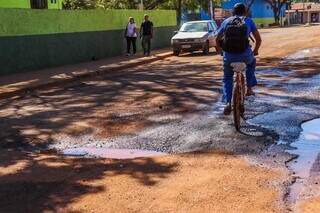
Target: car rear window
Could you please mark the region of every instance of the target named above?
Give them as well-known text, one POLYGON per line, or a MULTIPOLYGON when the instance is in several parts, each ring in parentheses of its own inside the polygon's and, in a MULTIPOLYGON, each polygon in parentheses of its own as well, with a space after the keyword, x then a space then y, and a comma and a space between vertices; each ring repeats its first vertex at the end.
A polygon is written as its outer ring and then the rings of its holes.
POLYGON ((185 32, 206 32, 208 31, 208 27, 207 22, 201 22, 197 23, 187 23, 183 24, 180 30, 180 31, 185 32))

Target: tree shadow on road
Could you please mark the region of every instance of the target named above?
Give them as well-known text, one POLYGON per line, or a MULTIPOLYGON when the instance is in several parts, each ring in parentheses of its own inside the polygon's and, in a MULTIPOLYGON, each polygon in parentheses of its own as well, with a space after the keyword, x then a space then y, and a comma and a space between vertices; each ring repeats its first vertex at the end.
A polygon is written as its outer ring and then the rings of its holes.
POLYGON ((196 51, 188 53, 184 53, 179 56, 180 57, 197 57, 210 56, 214 56, 218 54, 215 52, 212 51, 214 50, 210 50, 210 53, 206 55, 201 51, 196 51))
POLYGON ((259 59, 258 64, 258 66, 262 67, 265 69, 272 68, 276 68, 281 69, 285 72, 290 71, 290 76, 294 77, 307 78, 319 74, 320 60, 320 56, 314 56, 310 57, 307 57, 299 59, 288 59, 281 57, 266 57, 259 59))
POLYGON ((151 187, 175 171, 178 163, 167 163, 147 158, 131 160, 106 160, 98 159, 66 158, 56 155, 40 154, 36 154, 13 151, 2 151, 0 163, 0 212, 56 212, 67 207, 70 204, 76 201, 82 196, 108 191, 109 183, 104 182, 113 177, 121 177, 126 176, 133 179, 143 186, 151 187), (4 161, 13 163, 11 165, 3 164, 4 161))
POLYGON ((0 147, 5 148, 22 147, 29 144, 33 146, 46 146, 52 142, 52 136, 61 133, 71 135, 98 134, 102 137, 112 137, 121 134, 130 134, 137 131, 145 126, 150 126, 159 122, 151 121, 147 117, 157 114, 196 112, 198 105, 210 106, 220 92, 221 76, 213 71, 218 68, 213 65, 198 64, 186 62, 178 63, 166 59, 163 63, 153 63, 122 72, 113 73, 84 80, 64 87, 54 88, 29 94, 23 98, 4 100, 0 101, 0 128, 4 131, 0 132, 0 147))
MULTIPOLYGON (((54 141, 53 135, 64 134, 75 136, 86 134, 95 134, 99 128, 105 131, 101 137, 111 137, 121 134, 129 134, 154 124, 163 124, 163 121, 149 120, 148 117, 156 115, 165 115, 169 113, 186 113, 198 111, 195 107, 200 104, 210 105, 215 97, 211 93, 220 91, 219 84, 213 84, 214 79, 220 80, 220 76, 216 75, 212 72, 214 67, 210 65, 197 65, 190 63, 175 65, 169 60, 166 64, 156 66, 152 64, 124 72, 114 73, 86 80, 59 88, 53 88, 28 94, 24 97, 5 100, 0 101, 0 147, 1 151, 0 160, 0 211, 9 212, 33 212, 58 211, 76 200, 83 195, 97 193, 108 190, 108 185, 92 186, 86 182, 100 180, 106 176, 127 176, 146 186, 152 186, 175 170, 178 165, 174 163, 165 163, 157 162, 151 159, 143 159, 123 161, 112 161, 92 159, 62 159, 49 155, 45 157, 33 153, 37 150, 47 149, 54 141)), ((73 143, 79 143, 76 139, 73 143)))

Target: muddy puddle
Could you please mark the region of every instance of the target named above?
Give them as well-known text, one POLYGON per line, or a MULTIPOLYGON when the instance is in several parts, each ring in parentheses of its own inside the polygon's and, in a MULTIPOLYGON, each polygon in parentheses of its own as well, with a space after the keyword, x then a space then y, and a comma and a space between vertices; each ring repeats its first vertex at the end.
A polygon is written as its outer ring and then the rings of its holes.
POLYGON ((289 191, 289 195, 288 199, 290 203, 294 203, 298 200, 303 196, 304 188, 305 183, 311 175, 312 168, 320 167, 320 165, 314 165, 320 163, 316 160, 320 157, 320 118, 313 120, 309 121, 302 124, 301 127, 303 130, 300 135, 299 139, 289 145, 293 148, 286 151, 298 157, 296 159, 288 163, 288 167, 292 170, 295 177, 297 178, 295 183, 290 187, 289 191))
POLYGON ((146 157, 151 157, 162 156, 166 155, 166 153, 151 151, 140 150, 134 149, 119 149, 99 148, 70 148, 72 149, 67 149, 62 151, 62 154, 66 156, 81 157, 93 157, 98 158, 119 159, 130 159, 146 157))

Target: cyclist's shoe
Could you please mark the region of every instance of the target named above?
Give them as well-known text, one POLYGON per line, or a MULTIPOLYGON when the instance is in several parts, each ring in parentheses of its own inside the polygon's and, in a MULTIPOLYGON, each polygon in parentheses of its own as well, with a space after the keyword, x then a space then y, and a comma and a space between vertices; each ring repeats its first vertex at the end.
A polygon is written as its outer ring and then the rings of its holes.
POLYGON ((231 105, 230 104, 226 105, 226 107, 224 109, 224 113, 223 111, 224 115, 230 115, 232 111, 231 105))

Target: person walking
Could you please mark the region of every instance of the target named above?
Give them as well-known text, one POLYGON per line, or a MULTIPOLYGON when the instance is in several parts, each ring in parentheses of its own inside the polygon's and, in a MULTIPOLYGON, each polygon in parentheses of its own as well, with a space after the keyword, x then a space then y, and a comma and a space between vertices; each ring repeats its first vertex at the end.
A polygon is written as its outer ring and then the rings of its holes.
POLYGON ((222 24, 218 30, 218 33, 216 41, 217 45, 217 49, 219 53, 223 50, 223 69, 224 73, 223 82, 223 99, 227 104, 224 110, 224 115, 229 115, 232 110, 231 105, 233 85, 233 78, 234 72, 231 66, 231 63, 238 62, 243 62, 247 64, 246 73, 247 89, 246 96, 254 95, 252 88, 257 85, 257 82, 255 74, 256 64, 256 60, 255 56, 259 55, 259 50, 262 42, 260 34, 254 22, 250 17, 246 17, 248 11, 245 5, 241 3, 236 3, 233 9, 233 16, 225 20, 222 24), (253 51, 249 43, 249 38, 252 33, 255 40, 255 46, 253 51))
POLYGON ((136 46, 137 32, 137 28, 133 17, 129 17, 129 21, 126 27, 125 32, 125 36, 127 43, 127 56, 130 56, 131 54, 131 46, 132 44, 133 54, 134 56, 136 53, 136 46))
POLYGON ((151 51, 151 41, 154 35, 153 28, 153 23, 149 20, 149 16, 147 14, 144 16, 144 20, 142 24, 141 25, 140 32, 140 36, 144 53, 144 55, 145 55, 149 56, 151 51))

